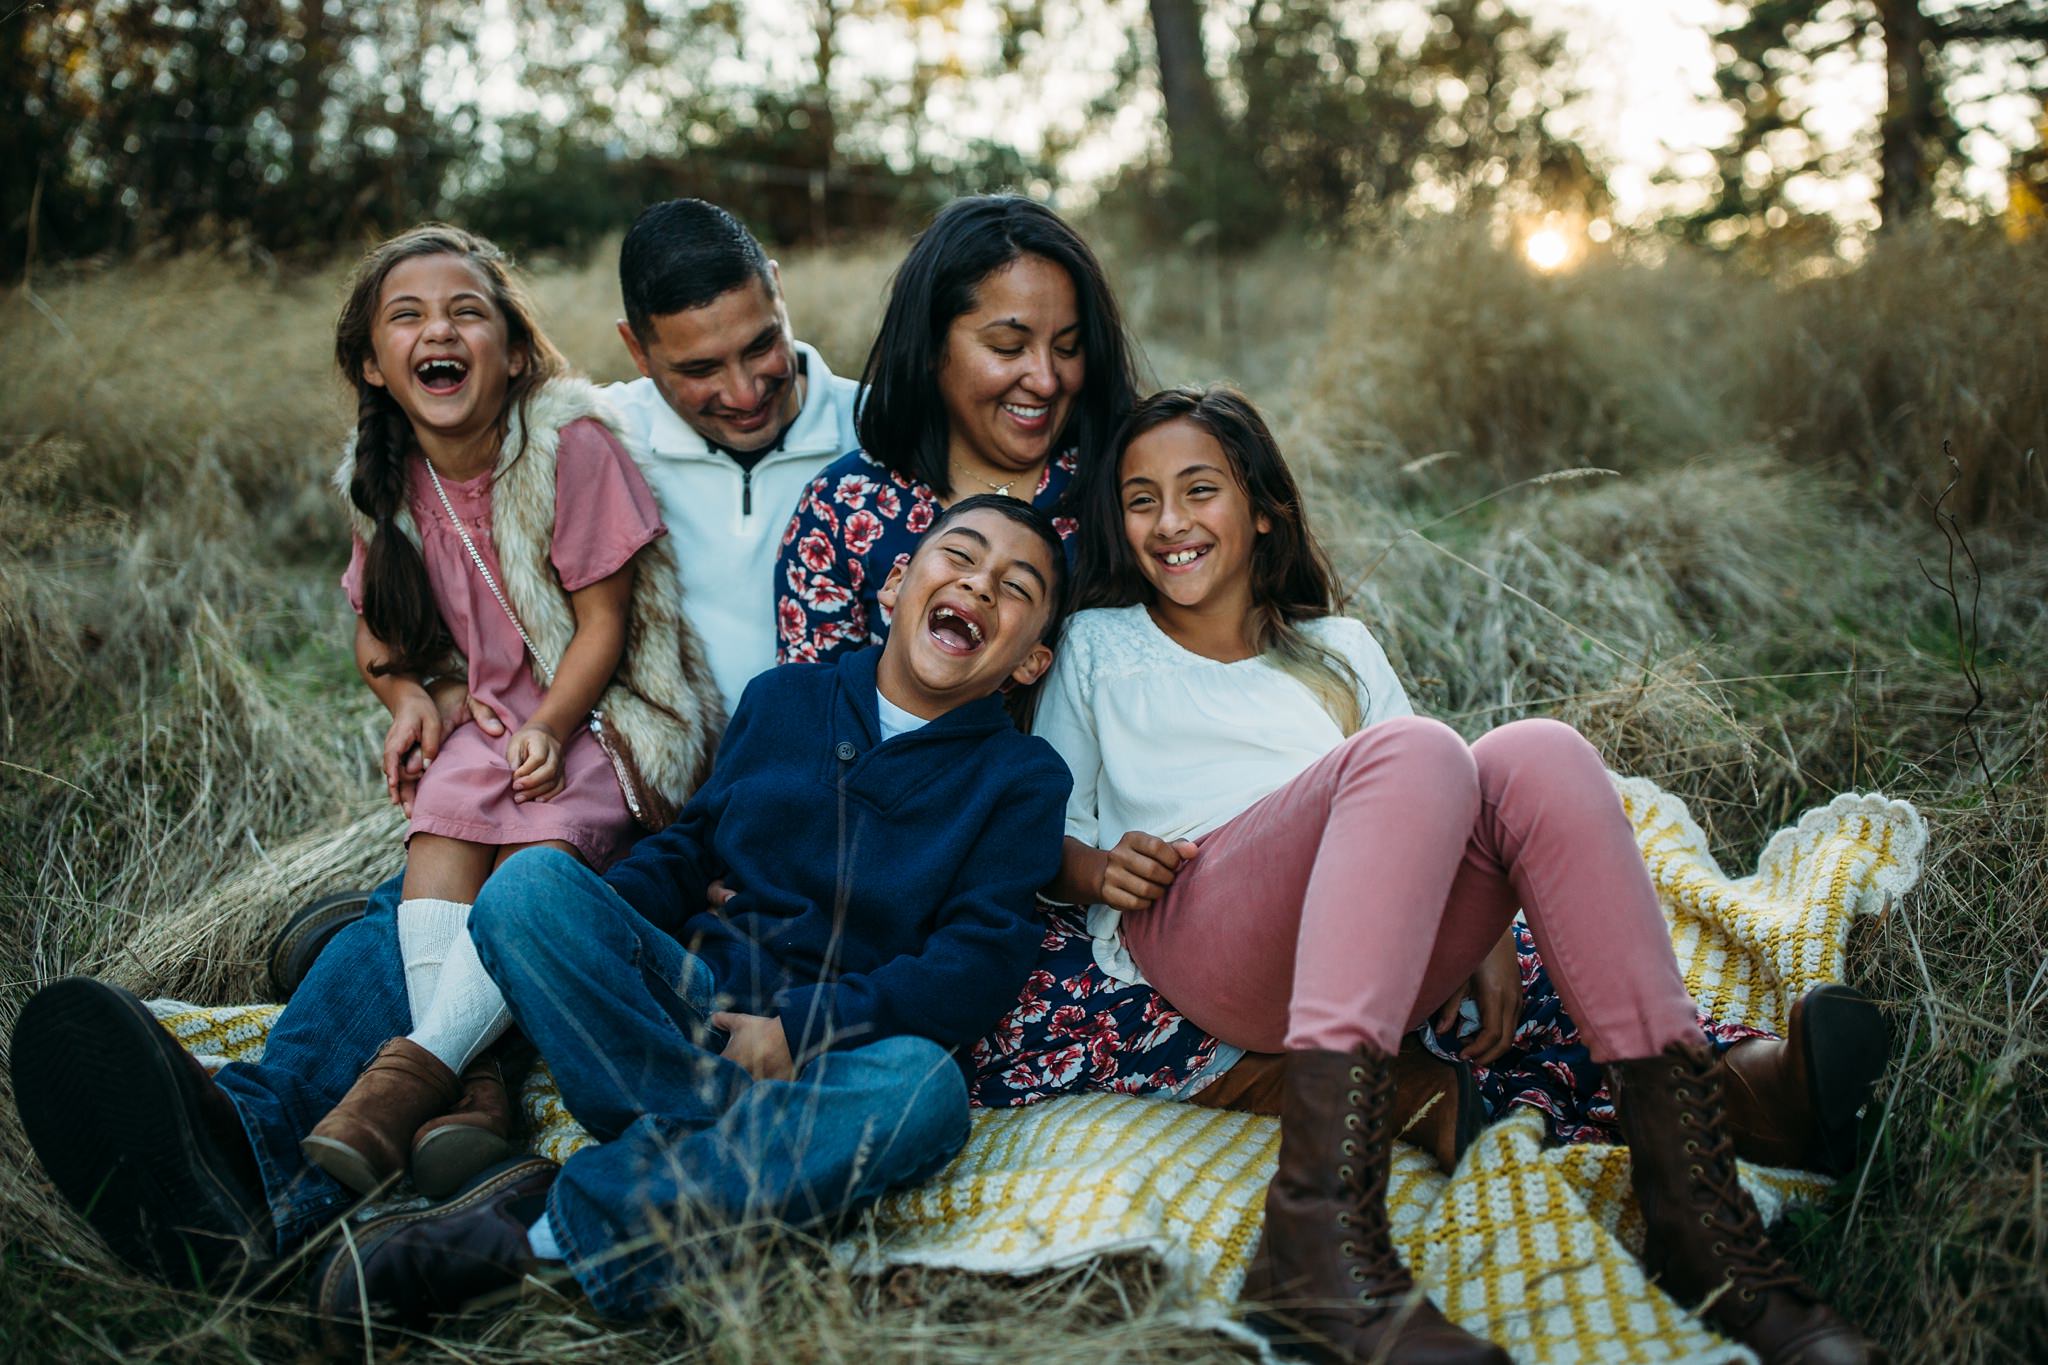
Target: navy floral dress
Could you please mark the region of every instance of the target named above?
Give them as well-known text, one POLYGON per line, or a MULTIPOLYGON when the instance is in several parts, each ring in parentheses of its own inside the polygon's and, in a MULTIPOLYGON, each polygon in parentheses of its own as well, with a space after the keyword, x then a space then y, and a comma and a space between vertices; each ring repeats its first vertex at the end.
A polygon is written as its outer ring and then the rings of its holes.
MULTIPOLYGON (((1094 1091, 1186 1097, 1213 1079, 1242 1052, 1199 1030, 1148 985, 1120 983, 1097 966, 1082 912, 1048 905, 1041 953, 1016 1006, 973 1050, 972 1104, 987 1108, 1015 1107, 1070 1092, 1094 1091)), ((808 487, 785 532, 777 567, 778 662, 826 661, 885 639, 890 624, 876 596, 892 567, 905 563, 941 507, 937 493, 857 450, 829 465, 808 487)), ((1490 1067, 1473 1069, 1491 1118, 1522 1104, 1545 1113, 1552 1135, 1563 1141, 1616 1141, 1615 1113, 1602 1076, 1545 971, 1525 926, 1515 927, 1524 992, 1523 1013, 1511 1050, 1490 1067)), ((1047 466, 1031 501, 1052 512, 1073 479, 1076 460, 1068 453, 1047 466)), ((1717 1050, 1762 1032, 1701 1017, 1702 1027, 1717 1050)), ((1425 1024, 1423 1045, 1454 1058, 1455 1041, 1440 1040, 1425 1024)), ((1075 522, 1054 517, 1071 556, 1075 522)))

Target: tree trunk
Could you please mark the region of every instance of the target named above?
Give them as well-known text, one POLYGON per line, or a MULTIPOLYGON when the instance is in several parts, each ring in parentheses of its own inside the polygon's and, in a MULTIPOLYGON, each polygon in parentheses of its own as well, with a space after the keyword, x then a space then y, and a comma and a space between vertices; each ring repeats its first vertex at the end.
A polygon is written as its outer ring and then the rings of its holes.
POLYGON ((1887 101, 1881 124, 1879 210, 1881 227, 1889 229, 1906 223, 1925 205, 1928 195, 1926 148, 1933 133, 1933 102, 1928 70, 1929 28, 1919 0, 1879 0, 1876 7, 1883 30, 1887 78, 1887 101))
POLYGON ((1185 175, 1195 174, 1203 161, 1214 153, 1220 140, 1221 122, 1218 102, 1207 69, 1201 29, 1202 13, 1200 0, 1148 0, 1158 59, 1159 78, 1164 101, 1172 164, 1185 175))

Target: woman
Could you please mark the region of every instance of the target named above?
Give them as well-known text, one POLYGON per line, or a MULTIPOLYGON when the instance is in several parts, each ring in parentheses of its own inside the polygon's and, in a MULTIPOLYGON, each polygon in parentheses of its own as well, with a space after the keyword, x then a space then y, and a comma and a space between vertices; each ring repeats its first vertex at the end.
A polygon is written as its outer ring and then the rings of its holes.
POLYGON ((1098 963, 1119 981, 1149 980, 1207 1030, 1261 1053, 1285 1049, 1280 1154, 1245 1287, 1258 1324, 1318 1360, 1505 1363, 1504 1353, 1454 1326, 1421 1296, 1392 1244, 1386 1205, 1390 1141, 1401 1129, 1394 1064, 1404 1034, 1429 1017, 1498 947, 1520 907, 1615 1088, 1645 1232, 1644 1262, 1666 1291, 1771 1364, 1879 1361, 1883 1354, 1823 1304, 1775 1255, 1738 1180, 1722 1082, 1680 974, 1651 882, 1598 754, 1572 729, 1552 720, 1515 721, 1468 744, 1442 724, 1414 716, 1385 655, 1364 625, 1338 614, 1334 573, 1307 526, 1297 488, 1263 420, 1239 394, 1213 389, 1164 391, 1138 405, 1084 486, 1081 611, 1064 634, 1033 725, 1072 770, 1065 857, 1052 894, 1089 910, 1098 963))
POLYGON ((968 494, 993 492, 1017 497, 1053 514, 1064 539, 1076 529, 1063 504, 1072 480, 1131 407, 1136 386, 1131 348, 1104 270, 1084 241, 1054 211, 1019 195, 960 198, 942 209, 915 242, 895 276, 882 326, 867 359, 856 426, 862 447, 828 466, 805 492, 786 531, 777 570, 778 662, 823 660, 882 640, 889 624, 876 595, 891 568, 906 561, 938 509, 968 494))

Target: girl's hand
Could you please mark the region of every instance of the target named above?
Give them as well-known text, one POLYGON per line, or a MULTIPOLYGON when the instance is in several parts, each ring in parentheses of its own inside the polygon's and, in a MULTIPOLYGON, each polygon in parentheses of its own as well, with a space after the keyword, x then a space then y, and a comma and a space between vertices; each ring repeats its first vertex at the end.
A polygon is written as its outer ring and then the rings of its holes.
POLYGON ((438 710, 425 690, 415 685, 409 685, 392 702, 392 721, 383 744, 382 765, 389 798, 410 816, 419 777, 438 752, 444 732, 443 724, 438 710))
POLYGON ((1198 853, 1197 845, 1187 840, 1170 842, 1140 831, 1129 831, 1106 854, 1095 900, 1121 911, 1145 910, 1156 904, 1175 879, 1181 867, 1198 853))
POLYGON ((490 707, 470 694, 463 679, 450 677, 437 680, 427 689, 436 704, 445 736, 464 723, 473 722, 486 734, 496 738, 506 733, 504 724, 490 707))
POLYGON ((1490 1065, 1508 1050, 1518 1029, 1523 999, 1520 966, 1511 927, 1485 958, 1473 975, 1436 1014, 1432 1022, 1440 1038, 1449 1043, 1462 1002, 1469 997, 1477 1003, 1480 1017, 1480 1030, 1457 1048, 1464 1059, 1478 1065, 1490 1065))
POLYGON ((722 1056, 741 1066, 757 1080, 788 1080, 795 1076, 795 1068, 783 1027, 778 1019, 737 1013, 714 1012, 709 1021, 729 1035, 722 1056))
POLYGON ((560 791, 564 784, 561 740, 550 727, 538 722, 529 722, 514 733, 506 746, 506 757, 513 770, 512 790, 515 803, 548 799, 560 791))

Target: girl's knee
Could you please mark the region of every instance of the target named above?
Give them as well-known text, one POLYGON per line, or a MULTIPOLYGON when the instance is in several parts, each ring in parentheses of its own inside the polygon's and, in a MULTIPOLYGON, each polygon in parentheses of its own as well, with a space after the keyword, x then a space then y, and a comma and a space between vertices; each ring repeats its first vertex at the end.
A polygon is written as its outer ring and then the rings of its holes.
POLYGON ((1455 731, 1438 720, 1412 715, 1380 721, 1349 736, 1340 750, 1349 762, 1392 765, 1429 790, 1452 795, 1468 791, 1476 802, 1478 781, 1473 751, 1455 731))
POLYGON ((1540 771, 1581 771, 1604 772, 1605 766, 1597 750, 1573 726, 1550 718, 1534 718, 1516 721, 1497 728, 1475 741, 1471 748, 1483 773, 1519 768, 1540 771))

